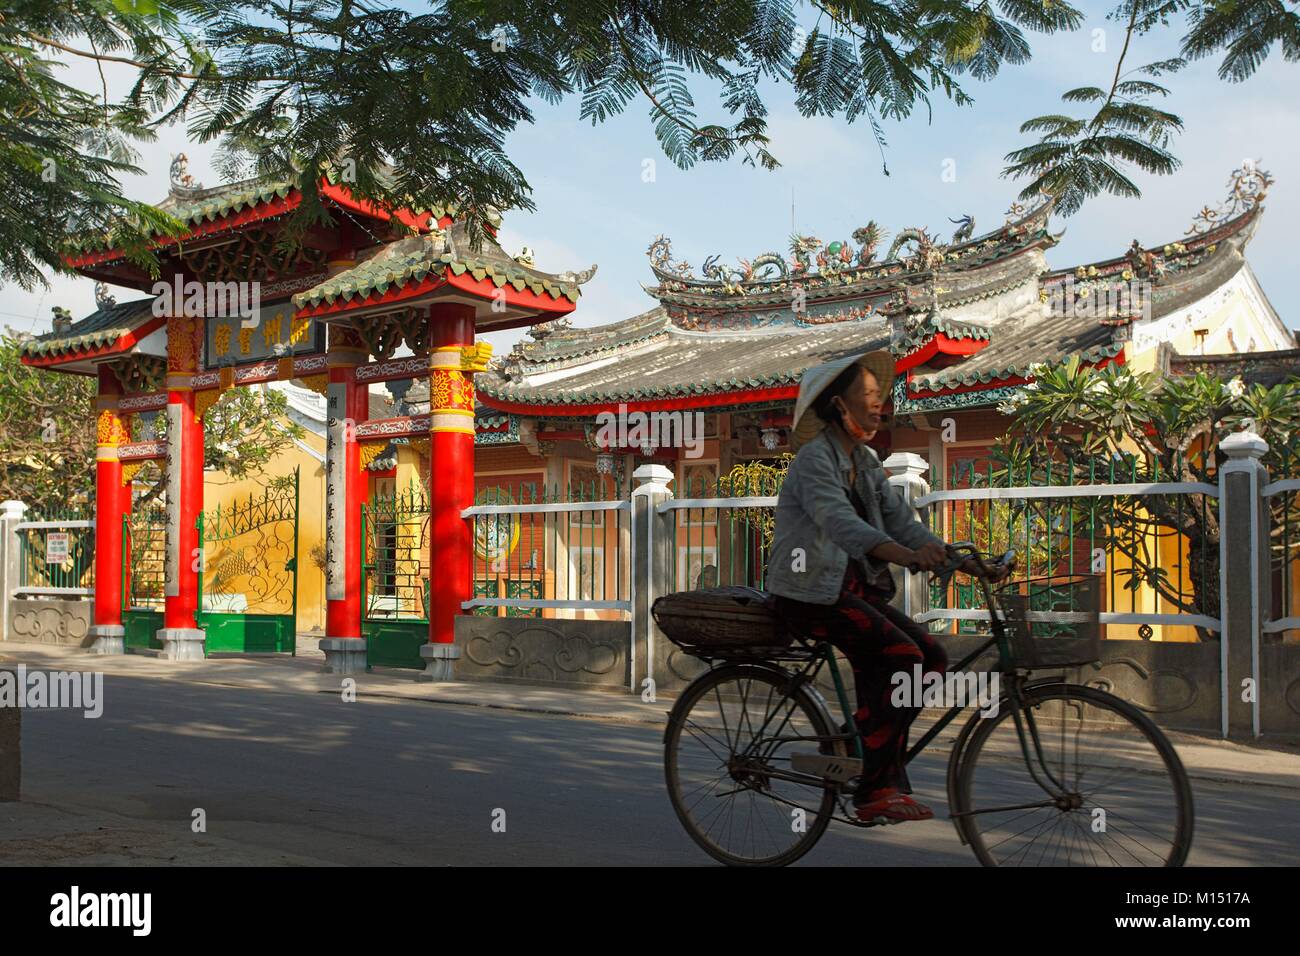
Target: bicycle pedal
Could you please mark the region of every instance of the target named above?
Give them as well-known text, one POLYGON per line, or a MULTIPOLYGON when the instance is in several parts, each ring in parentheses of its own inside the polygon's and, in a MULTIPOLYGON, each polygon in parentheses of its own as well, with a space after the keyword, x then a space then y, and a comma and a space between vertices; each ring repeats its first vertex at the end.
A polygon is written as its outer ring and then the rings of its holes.
POLYGON ((821 777, 825 779, 841 783, 845 783, 862 773, 862 763, 854 757, 849 758, 816 754, 792 754, 791 759, 791 766, 794 771, 821 777))
POLYGON ((906 821, 888 817, 882 815, 866 820, 858 820, 859 825, 868 827, 879 826, 889 826, 901 823, 906 821))

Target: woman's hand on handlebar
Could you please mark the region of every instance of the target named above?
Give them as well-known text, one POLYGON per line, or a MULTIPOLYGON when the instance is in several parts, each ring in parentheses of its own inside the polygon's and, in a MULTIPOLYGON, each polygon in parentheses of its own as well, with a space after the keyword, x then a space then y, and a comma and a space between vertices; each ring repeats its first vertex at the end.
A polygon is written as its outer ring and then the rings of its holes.
POLYGON ((950 556, 945 546, 937 543, 930 542, 913 551, 911 560, 907 562, 909 569, 924 571, 938 571, 950 563, 950 556))

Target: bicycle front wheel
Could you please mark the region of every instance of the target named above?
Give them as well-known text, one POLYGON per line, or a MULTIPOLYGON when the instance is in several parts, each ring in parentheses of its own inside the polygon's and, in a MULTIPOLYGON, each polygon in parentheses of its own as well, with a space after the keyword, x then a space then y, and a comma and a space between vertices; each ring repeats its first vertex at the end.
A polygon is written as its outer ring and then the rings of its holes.
POLYGON ((803 687, 790 694, 790 677, 781 669, 757 665, 725 666, 701 676, 684 693, 671 713, 665 735, 665 774, 671 803, 685 829, 700 847, 724 864, 746 866, 782 866, 796 861, 818 841, 834 813, 835 790, 832 784, 817 786, 772 775, 792 772, 792 755, 843 752, 844 747, 815 739, 833 734, 824 709, 803 687))
POLYGON ((953 814, 960 830, 984 866, 1182 866, 1191 846, 1194 814, 1192 794, 1186 772, 1171 744, 1151 719, 1129 703, 1106 692, 1082 685, 1050 684, 1024 691, 1020 732, 1006 698, 996 715, 980 719, 959 762, 953 814))

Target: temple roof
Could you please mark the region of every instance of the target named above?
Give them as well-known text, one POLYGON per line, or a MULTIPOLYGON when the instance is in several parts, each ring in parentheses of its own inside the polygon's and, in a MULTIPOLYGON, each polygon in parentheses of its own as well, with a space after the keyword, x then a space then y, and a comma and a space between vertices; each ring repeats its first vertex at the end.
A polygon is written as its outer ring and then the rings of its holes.
POLYGON ((557 275, 540 271, 510 255, 490 236, 485 236, 477 250, 471 248, 464 223, 456 222, 428 234, 397 240, 378 247, 362 262, 293 297, 293 303, 299 309, 364 299, 373 293, 384 294, 389 290, 449 273, 458 277, 468 272, 475 280, 489 279, 498 290, 508 283, 518 292, 529 290, 535 295, 577 302, 581 285, 595 273, 595 266, 581 274, 565 273, 557 275))
POLYGON ((1030 366, 1039 363, 1053 363, 1077 354, 1086 362, 1096 363, 1117 356, 1123 349, 1123 342, 1113 341, 1113 328, 1095 323, 1081 322, 1073 316, 1049 316, 1039 321, 1023 325, 1013 330, 996 330, 987 347, 951 367, 931 371, 922 367, 910 378, 909 389, 935 391, 962 386, 981 385, 1013 377, 1030 377, 1030 366))
MULTIPOLYGON (((788 327, 776 330, 738 334, 693 332, 676 327, 660 308, 625 323, 612 335, 608 326, 600 330, 602 343, 599 349, 580 353, 587 360, 575 365, 576 335, 589 330, 575 329, 540 361, 529 362, 526 369, 516 362, 497 363, 475 381, 479 394, 491 405, 508 408, 513 402, 531 405, 577 405, 607 402, 692 398, 750 390, 783 389, 776 398, 793 397, 804 369, 848 354, 887 347, 890 334, 888 323, 879 319, 812 328, 788 327)), ((549 335, 534 353, 539 359, 550 346, 549 335)))
MULTIPOLYGON (((153 206, 181 221, 184 232, 175 235, 156 230, 151 234, 156 246, 171 246, 183 240, 209 236, 275 215, 280 215, 297 206, 301 198, 298 185, 292 181, 255 178, 209 187, 194 184, 186 174, 183 181, 177 181, 178 167, 174 161, 172 183, 168 195, 153 206)), ((380 220, 398 218, 411 227, 422 228, 432 215, 433 221, 450 214, 451 210, 439 208, 418 216, 404 210, 385 212, 368 202, 353 197, 337 170, 329 169, 323 175, 320 185, 322 198, 354 213, 380 220)), ((121 252, 113 247, 107 233, 69 236, 67 261, 73 268, 101 270, 122 258, 121 252)))
POLYGON ((152 310, 153 296, 118 304, 107 305, 62 329, 56 329, 23 342, 21 348, 21 355, 37 358, 52 359, 116 345, 122 337, 138 330, 153 317, 152 310))
MULTIPOLYGON (((1143 249, 1136 239, 1123 255, 1067 269, 1050 270, 1042 252, 1056 241, 1047 230, 1048 205, 1013 215, 995 232, 972 239, 973 223, 967 216, 950 244, 937 243, 922 230, 903 230, 883 263, 873 261, 880 232, 874 225, 854 232, 862 247, 855 256, 847 243, 818 244, 797 236, 791 263, 774 253, 743 261, 741 270, 729 270, 708 259, 703 280, 684 263, 671 263, 668 240, 657 238, 650 252, 660 306, 619 322, 577 329, 563 321, 541 324, 477 381, 484 401, 520 414, 535 406, 560 415, 582 415, 623 402, 647 406, 660 400, 698 398, 701 405, 742 405, 794 397, 803 371, 833 355, 889 347, 902 374, 896 398, 905 407, 913 397, 935 408, 959 394, 1024 383, 1036 364, 1054 364, 1076 355, 1092 365, 1121 360, 1134 323, 1160 319, 1210 295, 1247 267, 1243 251, 1254 231, 1271 177, 1251 165, 1232 174, 1229 201, 1216 209, 1204 208, 1181 240, 1143 249), (901 259, 894 253, 910 242, 916 255, 901 259)), ((960 404, 979 404, 979 396, 961 395, 960 404)))
MULTIPOLYGON (((1184 375, 1201 372, 1223 379, 1238 377, 1248 384, 1260 384, 1269 387, 1288 380, 1300 378, 1300 348, 1227 354, 1187 355, 1175 353, 1165 347, 1162 351, 1158 366, 1165 374, 1184 375)), ((1300 332, 1296 338, 1300 343, 1300 332)))

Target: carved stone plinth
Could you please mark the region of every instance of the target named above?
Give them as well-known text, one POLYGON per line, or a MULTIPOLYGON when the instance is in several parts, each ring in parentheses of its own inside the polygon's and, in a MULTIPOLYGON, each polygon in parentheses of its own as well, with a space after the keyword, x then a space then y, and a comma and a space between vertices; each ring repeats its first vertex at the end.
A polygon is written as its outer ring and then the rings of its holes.
POLYGON ((325 655, 325 663, 322 668, 325 673, 334 674, 364 674, 367 666, 367 641, 363 638, 354 637, 342 638, 327 637, 319 641, 319 647, 325 655))

